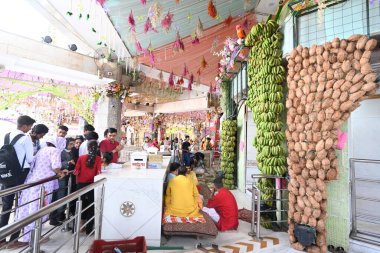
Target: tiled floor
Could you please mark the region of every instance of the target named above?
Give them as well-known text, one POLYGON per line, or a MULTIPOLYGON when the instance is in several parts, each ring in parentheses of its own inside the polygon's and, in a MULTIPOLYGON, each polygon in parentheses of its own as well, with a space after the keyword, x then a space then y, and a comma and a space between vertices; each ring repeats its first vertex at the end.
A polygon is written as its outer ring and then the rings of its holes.
MULTIPOLYGON (((240 221, 238 230, 221 233, 214 239, 176 236, 172 237, 168 240, 162 237, 162 247, 183 247, 183 250, 152 250, 151 253, 163 253, 168 252, 172 253, 179 252, 203 252, 196 249, 196 244, 201 243, 207 248, 210 248, 211 243, 219 245, 220 249, 226 253, 236 253, 229 246, 236 247, 240 249, 239 253, 246 252, 248 248, 243 245, 235 245, 239 242, 241 243, 252 244, 254 248, 249 252, 260 252, 293 253, 298 252, 290 249, 287 234, 285 233, 274 233, 273 231, 262 229, 262 236, 268 236, 277 238, 279 240, 279 244, 273 246, 273 241, 269 239, 265 239, 267 241, 267 247, 260 249, 260 243, 250 241, 252 238, 247 234, 250 230, 250 224, 243 221, 240 221), (223 248, 222 246, 227 246, 227 248, 223 248)), ((55 252, 73 252, 73 240, 69 238, 72 236, 71 232, 62 232, 60 231, 53 236, 52 235, 49 241, 41 245, 41 249, 48 253, 55 252), (55 249, 61 244, 65 245, 59 250, 55 249)), ((246 208, 250 209, 250 197, 247 195, 238 191, 233 191, 234 194, 238 203, 238 208, 246 208)), ((93 237, 89 237, 83 244, 80 249, 80 252, 86 252, 91 244, 93 237)), ((1 252, 10 253, 21 252, 21 248, 17 250, 0 250, 1 252)), ((85 235, 81 235, 80 241, 82 242, 85 238, 85 235)), ((49 228, 49 226, 45 226, 45 230, 49 228)))

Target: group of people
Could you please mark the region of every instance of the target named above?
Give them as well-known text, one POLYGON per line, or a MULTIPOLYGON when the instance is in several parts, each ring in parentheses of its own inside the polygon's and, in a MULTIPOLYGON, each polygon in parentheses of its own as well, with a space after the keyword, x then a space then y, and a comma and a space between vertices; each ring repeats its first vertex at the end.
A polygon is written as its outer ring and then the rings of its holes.
MULTIPOLYGON (((3 188, 7 189, 18 185, 32 183, 56 175, 60 178, 43 183, 45 190, 44 206, 64 197, 67 193, 68 175, 73 178, 71 191, 78 190, 94 182, 94 177, 101 173, 102 167, 105 169, 118 161, 118 152, 123 148, 116 140, 117 130, 109 127, 104 133, 104 140, 98 142, 99 136, 92 125, 86 125, 83 132, 84 138, 80 136, 66 138, 69 130, 67 126, 59 126, 57 132, 52 136, 43 138, 50 130, 45 124, 35 124, 35 120, 28 116, 24 115, 17 118, 17 129, 6 135, 8 143, 15 139, 13 146, 19 163, 21 167, 21 172, 18 176, 18 184, 4 184, 3 188)), ((17 201, 18 207, 15 214, 15 221, 20 220, 36 212, 39 208, 40 185, 21 190, 19 198, 15 200, 15 194, 11 194, 2 198, 2 211, 0 221, 0 227, 6 226, 9 221, 11 211, 15 201, 17 201)), ((0 247, 15 248, 23 247, 29 244, 34 222, 24 227, 20 238, 20 231, 11 235, 8 243, 4 237, 0 242, 0 247)), ((62 206, 43 220, 49 219, 52 226, 60 226, 65 219, 65 206, 62 206)), ((94 191, 82 195, 83 210, 94 202, 94 191)), ((90 220, 94 214, 94 207, 93 205, 82 213, 82 225, 90 220)), ((88 234, 92 232, 94 223, 92 219, 83 229, 88 234)), ((70 213, 75 214, 75 201, 70 206, 70 213)))
POLYGON ((165 195, 165 203, 164 216, 168 215, 182 218, 203 217, 203 213, 207 213, 213 220, 220 231, 235 230, 238 228, 238 210, 237 203, 232 193, 227 189, 223 187, 222 178, 217 176, 214 181, 214 187, 211 194, 211 198, 207 202, 205 207, 203 207, 203 197, 199 194, 198 187, 208 187, 206 186, 199 186, 194 172, 190 169, 177 163, 172 163, 170 166, 170 171, 167 177, 167 187, 165 195))
POLYGON ((157 138, 155 138, 151 139, 148 135, 144 138, 143 149, 146 150, 151 147, 155 147, 160 150, 162 145, 163 146, 165 151, 169 151, 175 149, 183 149, 183 144, 188 145, 188 149, 192 152, 197 152, 201 150, 205 151, 208 150, 213 150, 214 144, 213 146, 212 139, 208 136, 204 137, 201 142, 201 145, 199 146, 198 142, 194 140, 190 139, 191 138, 187 135, 186 134, 185 139, 180 139, 176 137, 172 139, 171 141, 169 137, 165 137, 167 138, 161 140, 161 142, 158 142, 157 138))

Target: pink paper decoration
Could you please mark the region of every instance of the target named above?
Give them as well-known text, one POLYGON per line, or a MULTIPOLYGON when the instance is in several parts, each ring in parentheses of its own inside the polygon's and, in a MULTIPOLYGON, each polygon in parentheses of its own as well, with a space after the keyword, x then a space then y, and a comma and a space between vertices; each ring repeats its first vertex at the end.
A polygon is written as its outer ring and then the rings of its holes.
POLYGON ((153 51, 154 50, 149 50, 149 61, 151 65, 151 66, 155 66, 155 57, 153 51))
POLYGON ((107 0, 95 0, 100 4, 103 8, 103 6, 107 0))
POLYGON ((152 31, 157 32, 157 31, 152 25, 152 23, 149 17, 146 19, 146 21, 144 25, 144 33, 146 33, 150 31, 152 31))
POLYGON ((173 44, 173 50, 174 52, 183 51, 185 50, 184 44, 180 36, 179 32, 177 32, 176 39, 173 44))
POLYGON ((193 45, 201 44, 200 43, 200 41, 198 37, 197 36, 193 38, 191 42, 193 45))
POLYGON ((136 27, 135 21, 134 19, 132 9, 131 11, 128 18, 128 22, 131 27, 132 31, 135 31, 135 27, 136 27))
POLYGON ((136 52, 140 52, 138 53, 143 52, 143 49, 139 41, 137 39, 135 43, 136 51, 136 52))
POLYGON ((188 90, 191 91, 192 89, 192 85, 194 81, 194 76, 191 72, 188 82, 188 90))
POLYGON ((168 12, 164 17, 161 22, 161 25, 163 29, 167 32, 169 31, 171 27, 172 21, 174 14, 173 14, 168 11, 168 12))
POLYGON ((189 73, 188 67, 187 67, 186 63, 184 63, 184 67, 182 76, 187 76, 189 73))
POLYGON ((146 2, 148 1, 144 0, 140 0, 140 2, 142 5, 146 5, 146 2))
POLYGON ((144 50, 144 55, 149 55, 149 62, 152 67, 155 66, 156 61, 155 60, 155 56, 153 52, 153 48, 151 44, 151 42, 148 47, 146 47, 148 48, 144 50))
POLYGON ((201 18, 198 18, 198 22, 194 31, 194 36, 195 34, 194 38, 195 37, 201 38, 203 35, 204 27, 203 29, 203 24, 200 19, 201 18))
POLYGON ((347 133, 345 132, 343 132, 338 129, 337 133, 338 137, 338 141, 337 148, 339 150, 343 150, 345 146, 345 144, 347 140, 347 133))
POLYGON ((173 88, 174 86, 174 76, 173 71, 172 71, 169 76, 168 83, 170 88, 173 88))
POLYGON ((150 30, 152 29, 152 25, 149 16, 146 20, 145 24, 144 25, 144 33, 146 33, 150 30))

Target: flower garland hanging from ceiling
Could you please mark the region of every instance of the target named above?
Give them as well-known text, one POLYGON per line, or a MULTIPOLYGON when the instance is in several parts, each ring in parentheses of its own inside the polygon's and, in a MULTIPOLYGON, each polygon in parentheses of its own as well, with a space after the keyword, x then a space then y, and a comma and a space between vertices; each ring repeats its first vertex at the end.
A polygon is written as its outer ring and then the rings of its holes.
POLYGON ((192 89, 192 85, 194 81, 194 76, 191 72, 188 82, 188 90, 191 91, 192 89))
POLYGON ((217 17, 218 13, 216 8, 213 2, 213 0, 209 0, 208 7, 208 15, 213 18, 215 19, 217 17))
POLYGON ((176 39, 173 44, 173 52, 181 52, 185 50, 185 47, 183 42, 180 36, 179 31, 177 31, 176 39))
POLYGON ((128 18, 128 22, 131 27, 131 30, 135 32, 136 30, 136 25, 132 10, 131 10, 128 18))
POLYGON ((196 37, 201 38, 203 35, 204 30, 203 23, 202 23, 200 18, 198 16, 198 21, 194 31, 194 37, 196 37))
POLYGON ((224 20, 224 24, 227 24, 225 25, 230 26, 233 20, 233 16, 232 18, 231 14, 224 20))
POLYGON ((168 11, 168 12, 164 17, 161 22, 161 25, 164 30, 164 31, 169 32, 171 27, 174 14, 170 13, 170 11, 168 11))
POLYGON ((148 13, 148 17, 150 18, 153 30, 157 28, 157 25, 160 21, 161 16, 162 12, 162 5, 157 2, 156 2, 149 8, 148 13))

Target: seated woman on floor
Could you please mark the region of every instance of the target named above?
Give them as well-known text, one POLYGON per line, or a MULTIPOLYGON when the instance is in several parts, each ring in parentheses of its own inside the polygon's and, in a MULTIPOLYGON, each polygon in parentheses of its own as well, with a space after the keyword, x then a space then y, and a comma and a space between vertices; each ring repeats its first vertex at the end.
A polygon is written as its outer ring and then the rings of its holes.
POLYGON ((194 184, 192 180, 186 177, 186 173, 187 171, 186 167, 180 167, 178 170, 178 176, 170 180, 166 191, 165 202, 165 216, 186 217, 203 217, 198 206, 198 202, 199 194, 195 184, 194 184))
POLYGON ((217 227, 219 231, 236 230, 239 224, 238 221, 238 207, 235 198, 229 190, 223 187, 222 177, 217 177, 214 181, 214 188, 212 196, 208 201, 207 206, 202 209, 205 213, 209 214, 213 220, 217 223, 217 227))
POLYGON ((175 162, 170 164, 169 172, 167 176, 166 181, 168 183, 174 178, 178 175, 178 169, 182 166, 178 163, 175 162))

